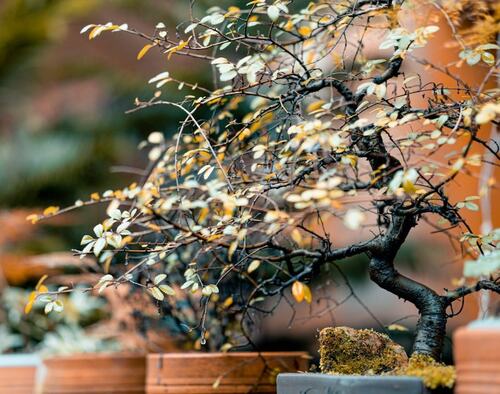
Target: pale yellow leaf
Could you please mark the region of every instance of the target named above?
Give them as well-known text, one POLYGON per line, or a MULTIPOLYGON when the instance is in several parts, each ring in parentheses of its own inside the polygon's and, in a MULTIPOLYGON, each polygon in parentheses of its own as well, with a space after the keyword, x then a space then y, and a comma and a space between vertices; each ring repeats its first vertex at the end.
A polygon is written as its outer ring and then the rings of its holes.
POLYGON ((152 295, 154 298, 160 301, 164 300, 164 295, 161 290, 157 287, 150 287, 152 288, 148 288, 148 290, 152 295))
POLYGON ((304 299, 304 285, 302 282, 296 281, 295 281, 292 286, 292 294, 297 302, 301 303, 304 299))
POLYGON ((258 269, 261 263, 261 261, 259 260, 253 260, 249 265, 247 271, 249 273, 251 273, 258 269))
POLYGON ((54 215, 55 214, 59 211, 59 207, 55 206, 50 206, 44 209, 46 210, 43 211, 43 215, 46 216, 54 215))
POLYGON ((138 60, 142 59, 145 55, 151 48, 155 46, 155 44, 147 44, 141 49, 137 55, 137 60, 138 60))
POLYGON ((402 325, 398 324, 392 324, 388 326, 387 325, 387 329, 393 331, 408 331, 408 328, 402 325))
POLYGON ((324 100, 320 100, 313 102, 308 105, 306 111, 309 113, 311 113, 321 108, 322 106, 325 102, 324 100))

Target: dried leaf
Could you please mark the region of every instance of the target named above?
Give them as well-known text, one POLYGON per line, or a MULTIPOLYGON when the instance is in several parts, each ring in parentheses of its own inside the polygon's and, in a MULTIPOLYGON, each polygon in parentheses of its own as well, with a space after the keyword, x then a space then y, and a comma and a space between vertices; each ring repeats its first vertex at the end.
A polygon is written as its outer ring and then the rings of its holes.
POLYGON ((155 46, 155 44, 147 44, 141 49, 137 55, 137 60, 138 60, 142 59, 145 55, 151 48, 155 46))
POLYGON ((59 211, 59 207, 55 206, 50 206, 44 209, 46 210, 43 211, 43 215, 46 216, 54 215, 55 214, 59 211))
POLYGON ((186 47, 191 39, 191 37, 189 37, 189 39, 185 41, 182 40, 178 45, 167 50, 166 53, 168 53, 168 60, 170 59, 173 54, 181 50, 186 47))
POLYGON ((30 313, 30 311, 31 311, 35 301, 36 301, 37 293, 34 291, 30 293, 27 304, 25 305, 24 312, 26 314, 30 313))
POLYGON ((297 302, 301 303, 305 298, 307 302, 310 302, 311 298, 311 293, 309 287, 303 283, 299 281, 295 281, 292 286, 292 294, 297 302), (307 301, 306 297, 306 293, 307 294, 309 301, 307 301))
POLYGON ((212 387, 214 390, 218 388, 223 377, 223 375, 220 376, 213 382, 212 387))
POLYGON ((39 290, 43 283, 48 277, 49 276, 45 274, 45 275, 42 276, 37 283, 37 285, 35 287, 36 290, 39 290))

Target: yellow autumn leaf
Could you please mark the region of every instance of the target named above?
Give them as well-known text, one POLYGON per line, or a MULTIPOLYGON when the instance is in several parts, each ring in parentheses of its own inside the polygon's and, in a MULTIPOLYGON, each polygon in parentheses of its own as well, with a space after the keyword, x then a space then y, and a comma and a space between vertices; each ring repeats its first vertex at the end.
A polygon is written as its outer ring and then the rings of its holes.
POLYGON ((259 260, 253 260, 249 265, 246 272, 251 273, 258 269, 261 263, 261 261, 259 260))
POLYGON ((229 351, 233 346, 231 343, 226 343, 221 346, 220 351, 224 353, 229 351))
POLYGON ((99 35, 102 30, 102 26, 98 25, 94 27, 89 34, 88 38, 91 40, 97 36, 98 35, 99 35))
POLYGON ((239 16, 240 12, 241 14, 241 10, 239 7, 235 6, 232 6, 228 7, 227 13, 224 15, 225 17, 230 16, 239 16))
POLYGON ((234 297, 230 296, 228 298, 227 297, 223 303, 223 307, 226 309, 230 307, 233 303, 233 298, 234 297))
POLYGON ((324 16, 323 16, 319 19, 318 24, 324 24, 328 23, 331 19, 331 16, 330 15, 326 15, 324 16))
POLYGON ((414 184, 409 180, 404 180, 402 184, 404 191, 409 195, 415 194, 417 190, 414 184))
POLYGON ((127 236, 123 238, 120 246, 123 247, 128 244, 132 242, 133 241, 133 237, 131 236, 127 236))
POLYGON ((38 222, 40 218, 39 215, 35 214, 31 214, 32 215, 28 215, 26 218, 27 221, 31 221, 32 224, 34 224, 38 222))
POLYGON ((306 26, 301 26, 298 30, 298 32, 301 36, 306 37, 310 35, 312 31, 310 27, 306 26))
POLYGON ((54 215, 55 214, 59 211, 59 207, 55 206, 50 206, 44 209, 46 210, 43 211, 43 215, 46 216, 54 215))
POLYGON ((408 331, 408 328, 402 325, 398 324, 389 324, 391 325, 387 326, 387 329, 393 331, 408 331))
POLYGON ((345 164, 351 165, 352 167, 356 167, 358 159, 358 157, 354 155, 346 155, 341 158, 341 162, 345 164))
POLYGON ((310 288, 305 284, 299 281, 295 281, 292 286, 292 294, 297 302, 300 303, 304 300, 308 303, 312 303, 312 294, 310 288))
POLYGON ((288 20, 284 26, 283 25, 283 29, 287 31, 291 31, 294 25, 295 24, 291 21, 293 20, 288 20))
POLYGON ((221 234, 215 234, 208 236, 206 239, 207 242, 210 242, 218 239, 223 237, 223 235, 221 234))
POLYGON ((307 106, 307 112, 310 113, 315 111, 321 108, 322 106, 325 102, 324 100, 318 100, 312 103, 307 106))
POLYGON ((46 274, 42 276, 37 283, 37 284, 35 288, 37 290, 39 290, 41 287, 44 281, 47 279, 48 275, 47 276, 46 274))
POLYGON ((102 32, 112 30, 119 28, 120 28, 120 26, 112 24, 108 24, 107 26, 105 25, 98 25, 93 28, 89 34, 88 38, 91 40, 95 38, 101 34, 102 32))
POLYGON ((166 53, 168 53, 168 55, 167 59, 169 60, 173 54, 181 50, 186 47, 191 39, 191 37, 189 37, 189 39, 185 41, 183 40, 181 40, 181 41, 178 45, 167 50, 166 53))
POLYGON ((137 55, 137 60, 138 60, 142 59, 145 55, 151 48, 155 46, 155 44, 147 44, 141 49, 137 55))
POLYGON ((162 230, 160 226, 154 223, 149 223, 148 222, 147 227, 154 232, 161 232, 162 230))
POLYGON ((42 284, 43 285, 40 285, 37 289, 39 294, 40 292, 40 294, 47 293, 49 291, 47 287, 46 286, 42 284))
POLYGON ((252 134, 251 130, 248 128, 244 128, 240 133, 238 136, 238 140, 241 141, 242 141, 248 137, 252 134))
POLYGON ((294 242, 298 244, 300 247, 302 244, 303 240, 302 236, 300 232, 297 228, 296 228, 292 230, 291 235, 292 238, 294 242))
POLYGON ((27 314, 31 311, 37 296, 37 293, 34 291, 30 293, 27 304, 26 304, 24 309, 24 313, 27 314))

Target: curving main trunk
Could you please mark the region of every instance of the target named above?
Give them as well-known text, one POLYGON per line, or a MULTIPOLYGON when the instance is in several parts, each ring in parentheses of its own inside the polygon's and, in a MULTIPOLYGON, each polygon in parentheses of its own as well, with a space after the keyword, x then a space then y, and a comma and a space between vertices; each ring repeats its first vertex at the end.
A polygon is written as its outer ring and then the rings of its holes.
POLYGON ((415 224, 414 218, 407 216, 393 216, 391 224, 387 232, 380 240, 375 250, 371 254, 369 269, 370 278, 381 287, 403 299, 409 301, 417 307, 420 316, 417 324, 413 352, 430 355, 436 360, 440 359, 446 331, 447 316, 446 314, 447 300, 430 288, 399 273, 394 266, 394 258, 411 229, 415 224))
POLYGON ((420 316, 416 328, 416 335, 413 347, 413 352, 425 354, 432 356, 436 360, 440 359, 441 354, 446 331, 446 304, 443 298, 426 286, 402 275, 394 268, 392 259, 391 261, 384 258, 372 257, 369 266, 370 278, 381 287, 403 299, 412 303, 417 307, 420 316))
POLYGON ((427 354, 438 360, 440 359, 443 347, 443 342, 445 337, 446 331, 447 316, 441 298, 426 305, 423 310, 419 310, 420 314, 416 329, 416 335, 413 347, 413 352, 423 354, 427 354))

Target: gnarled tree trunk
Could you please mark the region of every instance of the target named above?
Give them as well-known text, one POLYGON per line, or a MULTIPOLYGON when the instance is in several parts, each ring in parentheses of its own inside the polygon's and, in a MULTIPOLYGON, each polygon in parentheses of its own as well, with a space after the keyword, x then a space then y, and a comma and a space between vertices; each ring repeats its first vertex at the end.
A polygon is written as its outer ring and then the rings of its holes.
POLYGON ((415 219, 410 216, 399 216, 393 215, 393 220, 386 234, 380 240, 374 252, 372 252, 369 267, 370 278, 381 287, 397 296, 414 304, 418 309, 420 316, 416 330, 416 335, 413 348, 413 352, 431 355, 436 361, 440 359, 445 335, 447 318, 446 313, 447 302, 445 298, 437 294, 434 290, 399 273, 394 266, 394 258, 411 229, 415 224, 415 219))

